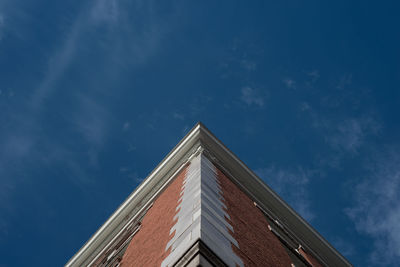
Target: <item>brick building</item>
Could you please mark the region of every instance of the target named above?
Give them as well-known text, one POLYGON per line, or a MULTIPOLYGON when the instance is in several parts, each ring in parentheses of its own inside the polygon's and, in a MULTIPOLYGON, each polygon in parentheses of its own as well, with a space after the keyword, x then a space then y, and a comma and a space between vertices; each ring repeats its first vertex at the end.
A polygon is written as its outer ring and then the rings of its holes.
POLYGON ((209 266, 352 266, 349 262, 341 255, 302 218, 291 208, 208 130, 199 122, 124 202, 105 223, 69 261, 66 266, 209 266))

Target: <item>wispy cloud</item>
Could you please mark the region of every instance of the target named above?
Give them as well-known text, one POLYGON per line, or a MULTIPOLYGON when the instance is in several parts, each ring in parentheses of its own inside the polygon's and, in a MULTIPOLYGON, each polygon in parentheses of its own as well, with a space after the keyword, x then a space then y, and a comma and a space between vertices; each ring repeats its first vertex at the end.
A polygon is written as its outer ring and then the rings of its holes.
POLYGON ((45 76, 41 83, 36 90, 32 100, 32 106, 36 109, 40 108, 44 100, 52 94, 58 88, 57 83, 69 67, 76 57, 78 46, 83 46, 82 38, 84 37, 84 33, 90 29, 93 25, 101 23, 113 23, 117 20, 118 14, 118 6, 117 1, 113 0, 112 1, 98 0, 91 5, 84 7, 74 22, 68 33, 65 37, 63 44, 58 48, 49 60, 45 76))
POLYGON ((73 118, 74 128, 78 130, 86 140, 86 142, 94 146, 98 147, 102 145, 105 141, 108 129, 108 124, 110 117, 109 112, 106 107, 93 97, 86 96, 80 94, 78 97, 80 107, 76 111, 76 113, 73 118))
POLYGON ((226 48, 226 53, 219 65, 221 73, 221 78, 225 79, 229 77, 236 77, 238 74, 243 77, 243 75, 250 75, 258 69, 259 63, 259 59, 264 53, 264 48, 259 46, 255 43, 250 43, 246 40, 242 40, 238 38, 234 38, 231 43, 226 48))
POLYGON ((362 123, 358 120, 354 119, 349 119, 340 123, 335 130, 335 133, 327 138, 330 145, 334 147, 339 149, 343 149, 350 152, 355 153, 360 146, 361 146, 364 135, 363 127, 362 123))
POLYGON ((378 120, 372 115, 366 115, 359 117, 344 117, 340 116, 334 117, 329 117, 323 116, 307 102, 300 103, 300 110, 307 113, 311 116, 312 125, 319 133, 323 137, 325 142, 333 149, 341 153, 348 153, 354 155, 358 153, 369 137, 378 135, 381 130, 381 126, 378 120))
POLYGON ((284 81, 283 82, 287 88, 294 89, 296 86, 296 84, 295 80, 294 80, 290 78, 286 78, 282 80, 284 81))
POLYGON ((309 185, 310 179, 315 173, 315 171, 306 170, 301 167, 297 167, 293 169, 280 169, 273 165, 269 167, 257 169, 256 172, 267 184, 281 196, 303 217, 308 221, 312 221, 315 215, 311 208, 311 203, 309 197, 309 185))
POLYGON ((310 104, 306 102, 302 102, 301 104, 300 102, 300 107, 301 111, 307 111, 311 109, 310 104))
POLYGON ((202 95, 198 97, 197 97, 191 102, 190 103, 185 110, 190 110, 186 114, 187 117, 192 117, 199 118, 201 114, 202 114, 207 111, 206 107, 210 105, 214 100, 214 99, 212 96, 208 95, 202 95))
POLYGON ((127 121, 123 123, 122 130, 124 131, 128 131, 131 127, 131 123, 128 121, 127 121))
POLYGON ((362 144, 365 142, 365 138, 369 135, 378 133, 380 126, 375 120, 370 117, 365 117, 361 118, 352 118, 346 119, 338 123, 331 128, 332 134, 326 137, 327 142, 334 148, 337 149, 352 153, 357 153, 362 144))
POLYGON ((54 94, 60 87, 58 83, 62 80, 67 70, 79 60, 79 55, 83 48, 98 49, 106 50, 107 53, 102 53, 101 59, 104 65, 107 65, 107 72, 110 76, 123 62, 127 62, 131 66, 139 66, 146 63, 149 58, 157 50, 162 39, 170 29, 168 24, 159 22, 161 19, 155 12, 152 1, 140 2, 142 1, 136 1, 96 0, 84 5, 80 13, 74 21, 72 25, 63 38, 62 45, 55 49, 53 54, 48 61, 45 73, 44 78, 35 91, 32 101, 32 106, 39 110, 44 100, 54 94), (97 33, 99 26, 103 28, 101 39, 97 40, 88 37, 97 33))
POLYGON ((8 158, 20 158, 28 154, 32 148, 34 143, 34 139, 29 136, 24 134, 20 133, 12 136, 8 136, 7 141, 6 139, 2 147, 2 152, 7 155, 8 158))
POLYGON ((246 70, 249 71, 255 71, 257 67, 257 64, 253 61, 247 59, 243 59, 241 62, 242 67, 246 70))
MULTIPOLYGON (((25 170, 42 166, 58 164, 62 162, 63 166, 71 172, 72 182, 80 186, 88 180, 77 159, 77 155, 68 144, 54 141, 54 137, 46 131, 40 121, 44 115, 42 111, 43 104, 59 89, 58 82, 71 63, 76 57, 76 49, 79 39, 82 35, 82 31, 86 26, 88 9, 84 8, 64 37, 64 41, 49 59, 43 72, 44 76, 29 100, 25 99, 18 103, 21 108, 8 110, 9 127, 0 133, 1 140, 0 145, 1 149, 0 154, 0 177, 2 184, 14 185, 26 182, 28 175, 21 175, 20 166, 25 170), (14 164, 5 164, 10 162, 14 164)), ((82 97, 77 97, 78 111, 75 105, 63 111, 69 114, 76 113, 75 120, 71 123, 90 144, 100 143, 103 141, 105 132, 103 118, 97 118, 95 113, 102 110, 97 108, 96 104, 82 97)), ((14 91, 7 88, 8 97, 13 97, 14 91)), ((88 156, 93 158, 93 152, 89 151, 88 156)), ((11 201, 4 200, 9 206, 11 201)), ((6 195, 12 195, 11 189, 6 195)), ((99 117, 105 114, 101 111, 99 117)))
POLYGON ((310 77, 311 81, 309 82, 313 83, 317 81, 319 79, 320 75, 319 71, 317 70, 314 70, 307 72, 307 75, 310 77))
POLYGON ((4 15, 0 13, 0 41, 2 41, 4 32, 5 24, 4 15))
POLYGON ((317 135, 321 137, 323 142, 326 144, 330 151, 330 153, 322 155, 319 155, 317 160, 321 168, 329 167, 335 169, 341 169, 343 165, 344 160, 360 156, 360 152, 365 150, 366 146, 371 139, 380 134, 381 124, 372 116, 340 118, 342 120, 323 117, 315 111, 312 107, 307 104, 300 108, 302 108, 304 112, 309 112, 312 118, 312 123, 317 135))
POLYGON ((371 266, 393 266, 397 265, 400 258, 400 179, 400 155, 398 151, 393 151, 377 156, 368 166, 370 173, 362 182, 357 185, 353 191, 354 195, 354 202, 351 207, 344 210, 355 224, 358 231, 369 236, 373 239, 373 249, 369 256, 371 266))
POLYGON ((241 99, 243 102, 249 106, 254 106, 263 107, 264 105, 264 98, 257 93, 256 90, 248 86, 241 88, 241 99))
POLYGON ((90 14, 91 16, 91 20, 96 23, 112 23, 117 22, 119 14, 119 2, 116 0, 98 0, 95 4, 91 10, 90 14))
MULTIPOLYGON (((22 98, 14 95, 14 90, 2 87, 2 97, 14 98, 15 106, 9 105, 3 113, 7 127, 0 132, 0 181, 3 186, 0 190, 0 214, 11 206, 19 184, 26 184, 29 179, 38 179, 30 171, 58 165, 65 169, 65 176, 73 184, 82 189, 92 179, 89 174, 91 168, 96 168, 98 155, 104 147, 110 130, 113 111, 111 101, 109 101, 106 83, 108 78, 97 72, 95 77, 89 72, 83 71, 75 81, 62 82, 68 72, 75 63, 78 68, 90 69, 93 67, 107 74, 112 72, 119 73, 121 65, 119 60, 129 61, 129 66, 140 67, 153 55, 159 46, 162 38, 170 29, 170 23, 160 23, 160 18, 153 7, 153 1, 116 1, 96 0, 98 1, 84 1, 78 14, 74 19, 69 13, 69 19, 73 18, 71 24, 64 24, 60 35, 55 36, 50 50, 45 53, 51 54, 44 65, 38 65, 37 73, 43 73, 42 81, 28 86, 34 87, 30 96, 22 98), (82 50, 86 58, 88 49, 106 50, 110 53, 96 53, 97 57, 91 62, 91 56, 82 60, 82 50), (52 109, 56 114, 49 114, 45 108, 64 101, 60 96, 60 91, 68 104, 52 109), (99 27, 103 27, 100 40, 92 37, 99 32, 99 27), (87 159, 92 165, 84 167, 81 161, 87 159), (55 125, 62 126, 62 129, 50 129, 55 125), (42 122, 49 118, 50 126, 42 122)), ((0 9, 0 38, 8 21, 0 9)), ((128 151, 135 150, 133 146, 128 151)))
POLYGON ((57 88, 55 84, 68 67, 71 61, 76 50, 77 41, 81 32, 82 22, 82 17, 75 22, 75 23, 68 35, 65 42, 61 48, 55 53, 48 63, 48 69, 43 80, 42 81, 35 92, 32 99, 32 108, 35 110, 40 108, 44 100, 57 88))
POLYGON ((341 76, 336 87, 338 89, 345 89, 346 86, 351 85, 352 81, 352 74, 345 74, 341 76))
MULTIPOLYGON (((10 137, 22 136, 18 132, 23 132, 24 140, 36 140, 38 124, 33 123, 43 115, 44 103, 53 97, 61 87, 60 82, 70 66, 80 59, 78 48, 91 45, 92 40, 85 37, 87 32, 100 24, 118 24, 120 32, 107 31, 104 33, 111 36, 116 48, 111 50, 121 54, 113 58, 141 58, 140 63, 137 59, 134 64, 139 64, 151 54, 158 45, 162 32, 158 30, 160 27, 153 10, 151 2, 138 4, 129 2, 98 0, 83 5, 82 9, 65 35, 61 37, 61 45, 55 49, 43 70, 44 76, 42 80, 33 92, 32 96, 26 109, 16 111, 19 115, 15 121, 15 125, 21 125, 26 121, 33 122, 22 130, 20 126, 9 129, 2 133, 3 140, 14 140, 10 137), (128 5, 134 5, 133 11, 146 22, 142 28, 138 26, 130 27, 132 15, 124 9, 125 14, 121 14, 121 4, 128 5), (120 42, 136 48, 130 50, 120 46, 120 42)), ((107 103, 100 102, 98 97, 91 97, 95 91, 100 91, 99 87, 91 86, 82 89, 70 88, 76 104, 68 108, 64 112, 71 114, 71 123, 82 135, 89 144, 98 146, 103 142, 107 132, 107 123, 110 113, 107 103)), ((107 66, 107 72, 111 72, 115 67, 113 59, 112 58, 107 66)), ((82 79, 93 80, 88 84, 95 84, 99 77, 85 77, 82 79)), ((21 142, 19 155, 23 153, 22 146, 25 142, 21 142)), ((0 15, 0 26, 4 18, 0 15)))
POLYGON ((184 114, 183 113, 175 112, 173 114, 173 118, 179 120, 184 120, 185 118, 184 114))
POLYGON ((119 170, 122 176, 123 176, 129 180, 135 183, 139 183, 143 181, 144 178, 140 177, 136 171, 129 167, 120 167, 120 170, 119 170))

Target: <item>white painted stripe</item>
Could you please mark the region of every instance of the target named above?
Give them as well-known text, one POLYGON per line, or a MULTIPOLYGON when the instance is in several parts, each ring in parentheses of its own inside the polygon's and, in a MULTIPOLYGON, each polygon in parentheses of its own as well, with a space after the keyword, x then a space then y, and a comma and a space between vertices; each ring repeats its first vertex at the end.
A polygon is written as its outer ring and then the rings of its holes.
POLYGON ((230 218, 226 211, 226 207, 224 203, 220 184, 217 179, 217 171, 214 165, 202 154, 192 159, 183 183, 181 196, 179 201, 181 201, 177 208, 178 214, 173 218, 177 220, 176 224, 171 228, 170 233, 176 232, 174 236, 167 244, 166 250, 171 249, 170 255, 162 262, 161 267, 172 266, 176 261, 179 258, 199 239, 212 249, 214 253, 230 266, 244 266, 242 261, 232 250, 232 244, 238 247, 238 243, 230 233, 234 230, 225 218, 230 218))

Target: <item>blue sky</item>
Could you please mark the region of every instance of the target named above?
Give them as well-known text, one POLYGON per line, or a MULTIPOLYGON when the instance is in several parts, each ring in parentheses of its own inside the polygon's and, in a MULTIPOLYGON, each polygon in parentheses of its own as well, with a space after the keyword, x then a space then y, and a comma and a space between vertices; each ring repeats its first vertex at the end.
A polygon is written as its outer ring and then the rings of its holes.
POLYGON ((400 259, 400 89, 400 63, 399 4, 395 1, 178 1, 93 0, 88 1, 0 0, 0 252, 0 266, 61 266, 70 258, 190 129, 197 121, 201 121, 268 184, 302 215, 330 242, 356 266, 394 266, 400 259))

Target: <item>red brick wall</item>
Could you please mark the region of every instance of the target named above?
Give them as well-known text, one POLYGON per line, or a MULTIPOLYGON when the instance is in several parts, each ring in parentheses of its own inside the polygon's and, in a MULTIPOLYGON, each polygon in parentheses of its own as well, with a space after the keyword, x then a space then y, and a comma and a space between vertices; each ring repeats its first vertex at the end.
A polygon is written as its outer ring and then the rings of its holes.
POLYGON ((170 230, 175 223, 173 219, 177 212, 176 211, 183 181, 186 174, 187 166, 154 202, 152 206, 144 217, 141 228, 138 233, 134 236, 127 249, 122 259, 121 264, 122 267, 134 266, 135 267, 147 267, 160 266, 163 260, 169 255, 170 251, 164 251, 169 240, 173 237, 174 233, 170 236, 169 234, 170 230))
POLYGON ((218 169, 218 179, 221 185, 224 201, 227 207, 227 212, 231 219, 225 218, 230 222, 235 232, 231 233, 238 243, 240 249, 238 249, 232 244, 233 251, 242 259, 245 266, 291 266, 291 260, 281 243, 273 233, 268 230, 268 223, 261 211, 254 206, 253 201, 232 182, 218 169))
MULTIPOLYGON (((226 211, 230 217, 225 219, 232 225, 234 232, 230 232, 234 239, 238 242, 239 250, 236 246, 232 245, 233 250, 242 260, 245 266, 291 266, 291 260, 285 249, 280 241, 268 228, 268 222, 262 212, 254 206, 253 201, 217 168, 217 179, 221 186, 222 190, 223 201, 227 207, 226 211)), ((160 266, 162 262, 170 253, 170 250, 164 251, 168 242, 175 234, 169 235, 170 230, 176 222, 173 219, 177 212, 176 210, 180 196, 184 179, 187 171, 187 166, 171 183, 154 202, 152 207, 148 211, 143 220, 141 228, 131 241, 122 259, 121 264, 122 267, 134 266, 144 266, 149 267, 156 266, 160 266)), ((321 266, 318 261, 302 250, 299 252, 314 266, 321 266)))

